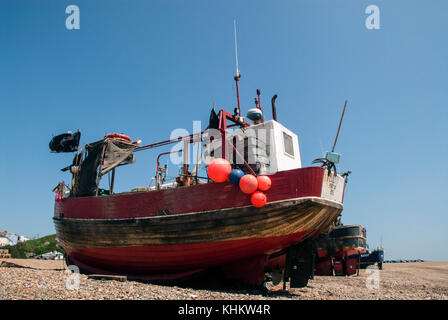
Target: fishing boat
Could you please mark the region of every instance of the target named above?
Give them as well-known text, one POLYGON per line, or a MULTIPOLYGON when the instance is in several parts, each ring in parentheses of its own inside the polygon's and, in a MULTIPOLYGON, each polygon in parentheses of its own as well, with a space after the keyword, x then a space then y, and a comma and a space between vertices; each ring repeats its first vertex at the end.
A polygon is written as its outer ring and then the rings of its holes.
POLYGON ((366 238, 366 229, 359 225, 344 225, 340 224, 335 226, 332 231, 328 234, 322 234, 318 237, 317 244, 319 256, 323 257, 326 256, 336 255, 340 253, 345 249, 356 249, 360 252, 365 252, 367 247, 366 238))
POLYGON ((370 265, 377 265, 379 269, 382 269, 382 263, 384 259, 384 251, 381 247, 371 251, 367 243, 366 234, 366 228, 360 225, 347 225, 337 224, 329 234, 321 233, 315 241, 317 250, 316 274, 321 275, 350 275, 355 273, 358 268, 365 268, 370 265))
POLYGON ((360 257, 360 267, 362 268, 366 268, 370 266, 377 266, 379 270, 382 270, 383 266, 384 258, 384 250, 382 247, 378 247, 377 249, 371 250, 367 248, 365 253, 362 253, 360 257))
POLYGON ((359 225, 343 225, 338 218, 333 229, 330 233, 323 233, 319 235, 315 241, 317 252, 316 267, 315 274, 318 275, 330 276, 334 275, 338 276, 354 275, 359 269, 360 255, 366 252, 366 232, 365 228, 359 225))
POLYGON ((334 152, 328 152, 321 166, 302 167, 298 136, 277 120, 276 95, 271 99, 273 118, 269 121, 263 113, 259 89, 254 108, 249 110, 246 118, 242 116, 239 95, 239 70, 236 75, 237 106, 232 114, 225 110, 211 111, 209 125, 201 132, 146 145, 123 134, 110 134, 79 149, 79 132, 54 138, 50 146, 54 152, 75 151, 75 156, 71 165, 62 170, 72 173, 71 186, 61 183, 55 188, 56 198, 53 218, 59 244, 65 250, 68 264, 77 265, 83 272, 99 274, 125 275, 130 279, 165 281, 184 278, 209 270, 218 270, 227 277, 247 284, 261 286, 272 280, 272 273, 278 274, 293 287, 305 286, 312 273, 312 250, 308 242, 321 233, 329 231, 342 211, 346 179, 334 170, 334 152), (115 171, 134 162, 140 152, 174 144, 183 146, 181 150, 171 150, 159 153, 156 162, 155 185, 138 187, 122 192, 114 192, 115 171), (211 165, 216 158, 229 162, 231 172, 225 181, 217 181, 199 174, 201 166, 209 173, 211 165), (178 153, 182 154, 182 170, 173 182, 166 183, 166 167, 160 165, 161 156, 169 156, 178 153), (241 182, 245 176, 268 177, 270 187, 250 193, 243 191, 241 182), (190 145, 205 145, 197 164, 191 165, 190 145), (245 175, 236 184, 229 176, 235 171, 245 175), (107 188, 100 188, 100 182, 107 183, 107 188))

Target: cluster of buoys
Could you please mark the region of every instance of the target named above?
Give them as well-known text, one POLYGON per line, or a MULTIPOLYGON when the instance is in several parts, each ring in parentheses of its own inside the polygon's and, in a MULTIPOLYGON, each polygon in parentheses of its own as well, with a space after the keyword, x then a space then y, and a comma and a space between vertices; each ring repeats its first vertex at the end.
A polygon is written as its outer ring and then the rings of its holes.
POLYGON ((232 169, 230 162, 222 158, 216 158, 208 165, 207 171, 209 178, 215 182, 224 182, 228 180, 234 185, 238 185, 241 191, 246 194, 251 194, 251 201, 254 206, 259 208, 264 206, 267 202, 267 197, 264 191, 271 189, 271 179, 267 176, 260 176, 256 177, 250 174, 246 174, 240 169, 232 169))

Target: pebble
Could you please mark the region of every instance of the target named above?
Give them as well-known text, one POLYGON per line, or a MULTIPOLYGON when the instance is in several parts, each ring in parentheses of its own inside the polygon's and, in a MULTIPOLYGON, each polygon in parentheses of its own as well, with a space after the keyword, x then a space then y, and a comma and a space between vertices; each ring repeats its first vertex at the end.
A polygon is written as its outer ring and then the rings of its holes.
POLYGON ((317 276, 309 282, 307 288, 291 289, 287 292, 270 293, 264 296, 260 290, 223 287, 211 290, 193 288, 188 286, 160 285, 131 281, 122 282, 113 280, 100 280, 88 279, 86 275, 79 275, 79 289, 74 282, 68 281, 68 275, 62 267, 62 261, 34 261, 30 258, 23 262, 18 259, 7 260, 22 265, 26 267, 0 267, 0 300, 51 300, 70 299, 93 300, 170 300, 174 299, 189 300, 230 300, 269 300, 273 299, 292 300, 311 300, 334 299, 342 300, 371 299, 375 300, 420 299, 447 300, 448 294, 448 262, 433 262, 383 265, 383 270, 379 271, 379 288, 369 289, 366 285, 371 275, 362 269, 359 276, 341 277, 333 277, 317 276), (75 286, 66 286, 73 283, 75 286))

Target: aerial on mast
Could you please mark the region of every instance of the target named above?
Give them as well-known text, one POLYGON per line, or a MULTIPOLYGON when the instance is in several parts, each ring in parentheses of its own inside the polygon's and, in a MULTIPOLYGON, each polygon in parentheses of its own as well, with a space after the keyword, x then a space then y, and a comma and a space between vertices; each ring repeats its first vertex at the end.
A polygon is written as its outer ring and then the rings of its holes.
POLYGON ((234 18, 234 34, 235 50, 236 67, 236 76, 238 77, 240 76, 238 66, 238 60, 237 43, 236 26, 236 21, 234 18))
POLYGON ((241 112, 239 94, 239 87, 238 83, 239 79, 241 76, 239 72, 238 65, 238 60, 237 45, 236 26, 236 21, 234 18, 234 34, 235 50, 236 68, 236 74, 234 78, 234 79, 236 83, 237 98, 238 108, 238 117, 241 117, 241 112))

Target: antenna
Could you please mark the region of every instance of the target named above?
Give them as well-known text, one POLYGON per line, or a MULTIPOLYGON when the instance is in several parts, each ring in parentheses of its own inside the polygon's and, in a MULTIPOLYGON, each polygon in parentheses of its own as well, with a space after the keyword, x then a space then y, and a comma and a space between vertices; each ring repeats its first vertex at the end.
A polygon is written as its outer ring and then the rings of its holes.
POLYGON ((239 94, 239 87, 238 83, 239 79, 241 76, 239 72, 238 63, 237 45, 236 26, 236 19, 234 19, 234 33, 235 49, 236 67, 236 74, 234 78, 234 79, 236 83, 237 98, 238 110, 238 117, 241 117, 241 112, 239 94))
POLYGON ((236 67, 236 77, 239 77, 238 60, 237 43, 236 25, 236 19, 234 19, 234 35, 235 51, 236 67))

